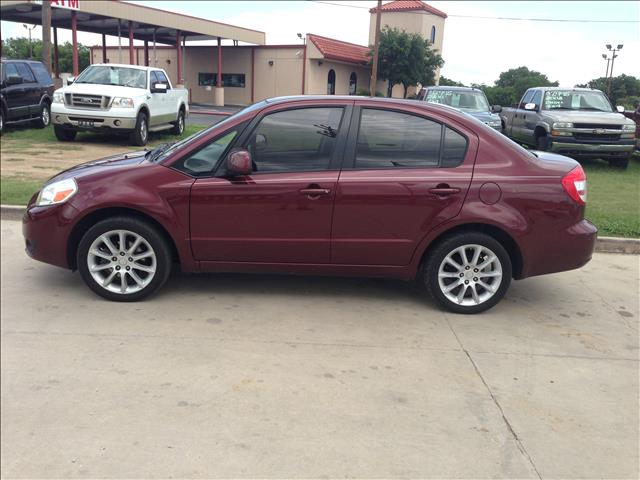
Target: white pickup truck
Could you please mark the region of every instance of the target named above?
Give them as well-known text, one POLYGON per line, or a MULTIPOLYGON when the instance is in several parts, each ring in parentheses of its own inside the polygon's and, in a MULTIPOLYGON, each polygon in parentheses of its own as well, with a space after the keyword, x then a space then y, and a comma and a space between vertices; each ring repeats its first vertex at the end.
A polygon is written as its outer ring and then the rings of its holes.
POLYGON ((93 64, 86 69, 67 86, 54 91, 51 113, 55 134, 59 141, 73 141, 78 131, 122 133, 128 134, 132 144, 139 147, 147 144, 149 132, 171 129, 174 134, 182 134, 185 126, 185 118, 188 113, 188 90, 173 88, 164 70, 156 68, 131 65, 105 64, 93 64))

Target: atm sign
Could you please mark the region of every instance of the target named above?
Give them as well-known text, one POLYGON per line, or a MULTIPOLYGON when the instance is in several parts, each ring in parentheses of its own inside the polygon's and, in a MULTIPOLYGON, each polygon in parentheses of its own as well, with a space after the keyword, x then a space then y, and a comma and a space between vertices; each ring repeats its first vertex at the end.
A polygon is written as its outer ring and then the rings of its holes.
POLYGON ((79 10, 79 6, 80 0, 50 0, 51 6, 54 7, 75 10, 79 10))

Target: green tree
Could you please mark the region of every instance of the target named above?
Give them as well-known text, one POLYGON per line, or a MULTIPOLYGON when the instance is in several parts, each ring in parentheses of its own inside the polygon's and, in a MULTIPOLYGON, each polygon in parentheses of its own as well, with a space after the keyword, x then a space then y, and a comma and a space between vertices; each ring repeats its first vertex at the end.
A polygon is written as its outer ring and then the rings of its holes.
POLYGON ((535 87, 554 86, 558 86, 558 82, 549 80, 547 76, 537 71, 531 70, 524 66, 511 69, 501 73, 491 93, 497 99, 501 99, 501 105, 507 105, 517 103, 527 89, 535 87))
MULTIPOLYGON (((640 79, 628 75, 622 74, 611 79, 611 92, 609 96, 611 102, 615 105, 621 104, 627 108, 632 109, 634 99, 640 99, 640 79)), ((606 93, 608 92, 608 79, 605 77, 599 77, 590 81, 585 84, 575 85, 581 88, 591 88, 600 90, 606 93)))
MULTIPOLYGON (((7 38, 3 43, 2 55, 8 58, 17 59, 25 59, 29 58, 29 39, 24 37, 7 38)), ((73 46, 69 41, 59 45, 59 63, 61 72, 73 72, 72 61, 73 46)), ((78 51, 79 71, 82 71, 89 65, 90 49, 84 45, 78 43, 78 51)), ((39 39, 32 39, 33 58, 40 60, 42 57, 42 41, 39 39)), ((53 47, 52 50, 52 58, 51 62, 53 66, 53 47)))
POLYGON ((439 83, 440 86, 451 86, 464 87, 467 85, 464 85, 464 84, 445 77, 444 76, 440 76, 439 83))
MULTIPOLYGON (((392 87, 401 83, 404 88, 404 97, 406 97, 408 86, 419 84, 434 84, 436 68, 443 66, 444 62, 441 56, 432 50, 430 42, 417 34, 410 33, 386 26, 380 33, 378 61, 378 78, 389 81, 387 96, 391 96, 392 87)), ((373 48, 369 53, 371 65, 373 58, 373 48)))

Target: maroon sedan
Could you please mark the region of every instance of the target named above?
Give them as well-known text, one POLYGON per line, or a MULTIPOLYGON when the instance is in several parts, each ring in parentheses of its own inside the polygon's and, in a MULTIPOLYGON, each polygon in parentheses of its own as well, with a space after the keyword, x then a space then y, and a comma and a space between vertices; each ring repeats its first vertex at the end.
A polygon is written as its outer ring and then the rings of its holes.
POLYGON ((273 99, 254 104, 221 123, 174 144, 79 165, 52 178, 30 202, 22 224, 28 255, 35 259, 79 272, 91 290, 110 300, 137 301, 161 288, 175 265, 185 272, 256 272, 391 277, 407 280, 419 279, 439 304, 454 312, 477 313, 494 306, 504 295, 511 280, 577 268, 591 260, 597 229, 585 219, 586 177, 578 162, 562 156, 526 150, 468 115, 442 105, 388 99, 304 96, 273 99))

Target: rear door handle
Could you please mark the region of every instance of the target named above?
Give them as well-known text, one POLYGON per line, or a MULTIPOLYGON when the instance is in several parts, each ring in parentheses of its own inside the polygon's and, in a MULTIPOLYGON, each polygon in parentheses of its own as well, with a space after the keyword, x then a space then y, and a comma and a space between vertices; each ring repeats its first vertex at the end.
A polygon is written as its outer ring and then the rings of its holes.
POLYGON ((459 188, 443 187, 435 187, 437 188, 433 188, 429 189, 429 193, 434 194, 440 196, 446 196, 454 194, 460 193, 461 190, 459 188))

